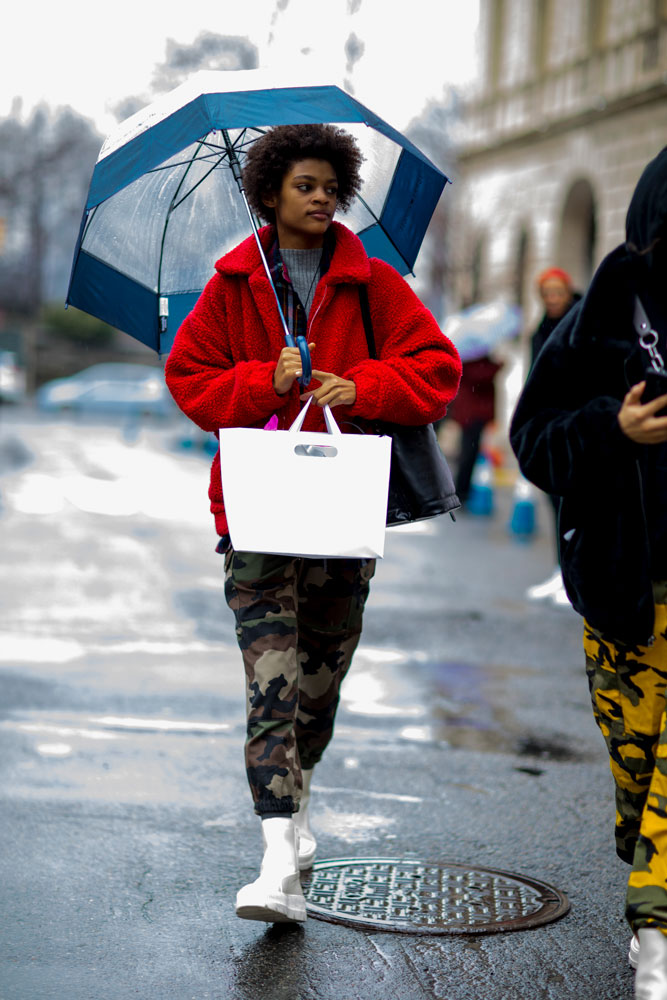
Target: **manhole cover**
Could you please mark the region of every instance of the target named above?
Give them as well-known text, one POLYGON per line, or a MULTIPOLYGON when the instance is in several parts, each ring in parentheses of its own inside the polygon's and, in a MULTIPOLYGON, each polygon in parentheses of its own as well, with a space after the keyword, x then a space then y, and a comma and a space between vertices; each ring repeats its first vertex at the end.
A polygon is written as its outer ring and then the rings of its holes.
POLYGON ((537 880, 496 870, 453 863, 411 860, 372 859, 343 860, 317 862, 308 877, 303 879, 308 914, 316 918, 349 926, 417 934, 477 934, 529 929, 555 920, 567 913, 570 905, 566 896, 551 886, 537 880))

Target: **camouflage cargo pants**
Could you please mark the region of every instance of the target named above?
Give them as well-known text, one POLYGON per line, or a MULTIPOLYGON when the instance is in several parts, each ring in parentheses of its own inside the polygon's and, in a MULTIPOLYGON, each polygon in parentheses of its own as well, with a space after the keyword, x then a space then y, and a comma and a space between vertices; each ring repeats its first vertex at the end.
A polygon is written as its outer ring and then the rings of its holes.
POLYGON ((246 671, 247 709, 246 770, 257 814, 290 814, 297 810, 302 786, 301 768, 310 769, 319 761, 332 736, 341 683, 360 639, 363 612, 375 566, 375 560, 345 559, 321 560, 229 551, 225 560, 225 597, 236 618, 236 632, 246 671))
POLYGON ((587 671, 595 718, 605 738, 616 788, 616 848, 618 855, 632 866, 626 901, 626 915, 634 931, 642 927, 655 926, 667 933, 667 714, 666 695, 667 673, 667 581, 653 585, 656 603, 655 642, 650 646, 632 646, 613 641, 586 625, 584 639, 587 671))

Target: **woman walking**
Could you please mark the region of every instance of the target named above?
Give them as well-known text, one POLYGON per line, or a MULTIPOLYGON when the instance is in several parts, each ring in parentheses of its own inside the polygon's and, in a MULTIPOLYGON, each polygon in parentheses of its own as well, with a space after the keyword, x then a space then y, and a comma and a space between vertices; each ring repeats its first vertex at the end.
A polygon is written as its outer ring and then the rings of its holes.
MULTIPOLYGON (((217 262, 216 271, 178 333, 166 367, 167 384, 182 410, 205 431, 234 426, 289 428, 305 399, 313 399, 303 430, 323 429, 322 406, 336 407, 336 419, 343 432, 367 421, 386 420, 417 426, 441 418, 459 383, 460 363, 456 351, 402 277, 390 265, 367 256, 357 236, 333 219, 336 209, 346 210, 360 186, 361 155, 352 136, 333 125, 276 126, 250 147, 242 178, 252 210, 269 223, 259 233, 290 333, 306 335, 312 353, 314 387, 300 391, 301 359, 299 349, 286 347, 273 295, 252 236, 217 262), (360 288, 368 297, 377 350, 377 358, 369 358, 360 303, 360 288)), ((239 890, 236 910, 240 917, 269 921, 303 921, 307 915, 298 872, 311 866, 317 846, 307 818, 312 774, 332 736, 340 686, 360 638, 363 612, 375 566, 374 560, 297 558, 235 551, 231 545, 222 497, 219 455, 213 461, 209 496, 225 564, 225 594, 236 620, 236 632, 245 667, 248 698, 246 768, 255 810, 262 820, 264 855, 258 879, 239 890)), ((271 494, 281 483, 266 482, 266 510, 271 515, 271 494)))

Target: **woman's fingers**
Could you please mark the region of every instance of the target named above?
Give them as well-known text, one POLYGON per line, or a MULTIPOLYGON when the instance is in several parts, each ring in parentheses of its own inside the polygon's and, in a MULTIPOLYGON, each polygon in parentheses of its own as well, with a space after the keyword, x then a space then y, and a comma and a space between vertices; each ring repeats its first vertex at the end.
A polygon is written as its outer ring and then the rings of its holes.
POLYGON ((645 412, 650 415, 656 414, 667 406, 667 395, 662 395, 657 397, 645 404, 643 404, 645 408, 645 412))
POLYGON ((628 403, 630 405, 635 405, 641 402, 641 398, 645 389, 646 383, 643 381, 632 386, 624 398, 624 403, 628 403))
POLYGON ((645 382, 643 381, 631 387, 624 399, 618 415, 618 421, 622 431, 631 440, 639 444, 653 444, 667 441, 667 417, 659 417, 655 415, 667 405, 667 396, 662 396, 642 405, 641 398, 645 388, 645 382))
POLYGON ((318 406, 352 405, 356 400, 356 387, 353 381, 344 379, 333 374, 313 369, 312 376, 321 383, 320 387, 303 394, 300 398, 306 400, 312 397, 318 406))
POLYGON ((301 373, 302 364, 299 348, 285 347, 282 350, 278 359, 274 373, 273 384, 275 391, 279 394, 285 394, 291 387, 294 381, 301 373))

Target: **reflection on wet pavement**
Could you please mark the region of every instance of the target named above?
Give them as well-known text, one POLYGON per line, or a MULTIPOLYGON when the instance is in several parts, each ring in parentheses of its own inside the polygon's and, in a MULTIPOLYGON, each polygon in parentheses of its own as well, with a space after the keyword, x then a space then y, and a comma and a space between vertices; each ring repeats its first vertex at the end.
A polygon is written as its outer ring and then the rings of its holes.
POLYGON ((365 812, 343 812, 326 807, 317 817, 317 826, 319 831, 332 835, 349 844, 365 843, 380 836, 384 837, 386 830, 396 824, 396 819, 380 814, 376 815, 365 812))
POLYGON ((86 800, 167 803, 176 793, 184 803, 219 800, 221 779, 217 762, 231 741, 236 744, 241 736, 230 723, 188 718, 128 716, 32 710, 17 712, 0 722, 0 739, 5 755, 5 766, 17 798, 42 798, 47 796, 70 801, 86 800))
POLYGON ((399 738, 412 742, 428 742, 480 752, 512 753, 518 756, 562 761, 578 759, 580 754, 563 738, 535 734, 527 731, 516 718, 511 699, 511 683, 533 674, 528 668, 499 664, 482 665, 461 661, 434 661, 422 652, 409 653, 395 649, 383 649, 361 646, 356 656, 354 669, 344 684, 341 701, 345 709, 354 715, 393 720, 392 726, 402 719, 406 724, 395 729, 399 738))

